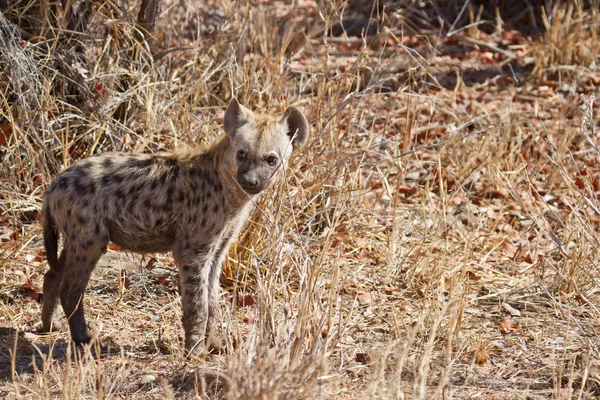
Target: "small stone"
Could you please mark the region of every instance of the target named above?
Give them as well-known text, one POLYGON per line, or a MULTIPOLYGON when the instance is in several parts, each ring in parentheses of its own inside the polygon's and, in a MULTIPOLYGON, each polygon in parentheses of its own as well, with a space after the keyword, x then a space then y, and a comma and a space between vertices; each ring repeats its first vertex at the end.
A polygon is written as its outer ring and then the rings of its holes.
POLYGON ((153 375, 149 374, 145 375, 143 375, 140 380, 142 384, 147 384, 155 381, 156 379, 157 378, 153 375))

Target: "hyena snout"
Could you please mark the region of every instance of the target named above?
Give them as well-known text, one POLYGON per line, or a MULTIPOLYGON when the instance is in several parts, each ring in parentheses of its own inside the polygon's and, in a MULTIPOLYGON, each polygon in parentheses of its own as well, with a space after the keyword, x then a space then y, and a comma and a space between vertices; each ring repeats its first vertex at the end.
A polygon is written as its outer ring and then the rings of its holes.
POLYGON ((243 168, 239 168, 237 175, 237 180, 241 188, 247 193, 253 195, 260 193, 268 187, 274 175, 273 171, 263 171, 260 169, 253 169, 247 170, 243 168))
POLYGON ((259 186, 259 179, 256 174, 250 173, 238 173, 237 180, 241 187, 247 192, 258 192, 262 190, 259 186))

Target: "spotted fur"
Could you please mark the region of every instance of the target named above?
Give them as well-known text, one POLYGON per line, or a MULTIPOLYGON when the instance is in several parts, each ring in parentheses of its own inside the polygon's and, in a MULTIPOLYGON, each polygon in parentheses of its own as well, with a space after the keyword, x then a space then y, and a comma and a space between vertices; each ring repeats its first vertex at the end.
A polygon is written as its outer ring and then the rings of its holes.
POLYGON ((182 279, 183 324, 186 350, 199 355, 205 348, 206 342, 214 333, 221 265, 231 243, 247 218, 253 199, 273 182, 275 176, 285 167, 292 152, 304 144, 308 136, 308 124, 299 109, 290 106, 283 116, 257 115, 234 100, 225 112, 224 127, 227 134, 207 151, 148 155, 109 153, 82 160, 63 171, 53 181, 46 192, 42 212, 44 243, 50 268, 44 278, 44 299, 42 311, 42 330, 49 331, 55 326, 53 315, 59 298, 67 317, 72 338, 77 343, 88 343, 92 338, 86 324, 82 302, 86 285, 97 262, 111 241, 125 249, 140 252, 172 252, 182 279), (63 235, 63 250, 58 258, 58 236, 63 235))

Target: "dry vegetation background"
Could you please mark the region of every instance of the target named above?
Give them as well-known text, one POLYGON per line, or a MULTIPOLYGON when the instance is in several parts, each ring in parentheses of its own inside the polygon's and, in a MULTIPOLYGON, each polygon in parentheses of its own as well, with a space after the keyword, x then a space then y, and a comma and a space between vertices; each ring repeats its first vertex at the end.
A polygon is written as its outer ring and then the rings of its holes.
POLYGON ((145 36, 135 28, 139 1, 119 0, 68 3, 90 17, 84 30, 69 24, 63 8, 48 2, 1 1, 0 23, 0 399, 46 398, 407 399, 443 398, 522 399, 587 399, 600 397, 600 301, 598 235, 600 216, 600 138, 596 128, 600 13, 596 1, 350 1, 163 1, 154 34, 145 36), (304 111, 311 124, 311 139, 275 190, 266 193, 224 267, 221 324, 230 352, 200 361, 184 361, 176 269, 169 255, 133 255, 112 247, 96 270, 85 298, 88 320, 106 348, 101 358, 74 352, 67 333, 39 336, 42 277, 46 267, 38 218, 43 192, 55 174, 78 159, 105 151, 152 152, 211 142, 221 131, 223 110, 233 96, 253 109, 280 112, 293 103, 304 111))

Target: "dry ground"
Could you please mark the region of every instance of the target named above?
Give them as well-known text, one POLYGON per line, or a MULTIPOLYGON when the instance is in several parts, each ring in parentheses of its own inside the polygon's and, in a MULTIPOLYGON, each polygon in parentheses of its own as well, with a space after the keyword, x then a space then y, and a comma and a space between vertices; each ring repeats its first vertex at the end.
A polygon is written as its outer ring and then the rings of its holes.
POLYGON ((14 26, 26 14, 23 3, 0 14, 0 383, 0 398, 135 398, 353 399, 376 398, 588 399, 600 396, 600 280, 598 235, 600 218, 600 138, 595 125, 599 112, 594 100, 600 78, 597 12, 576 2, 555 2, 544 11, 506 0, 502 9, 478 7, 467 2, 387 2, 385 8, 360 9, 359 3, 295 1, 293 5, 283 1, 229 2, 165 2, 151 43, 137 43, 132 24, 139 2, 96 2, 86 34, 67 32, 47 16, 38 32, 14 26), (233 96, 254 109, 280 111, 293 104, 304 110, 312 126, 312 138, 279 185, 263 197, 224 268, 221 329, 229 344, 228 354, 187 361, 183 356, 176 268, 168 255, 134 255, 111 248, 90 283, 85 301, 89 321, 107 349, 99 359, 72 351, 67 333, 39 336, 42 275, 46 267, 38 216, 43 192, 55 173, 79 158, 104 151, 151 152, 210 142, 219 134, 223 109, 233 96), (352 17, 359 28, 329 35, 328 28, 352 17))

